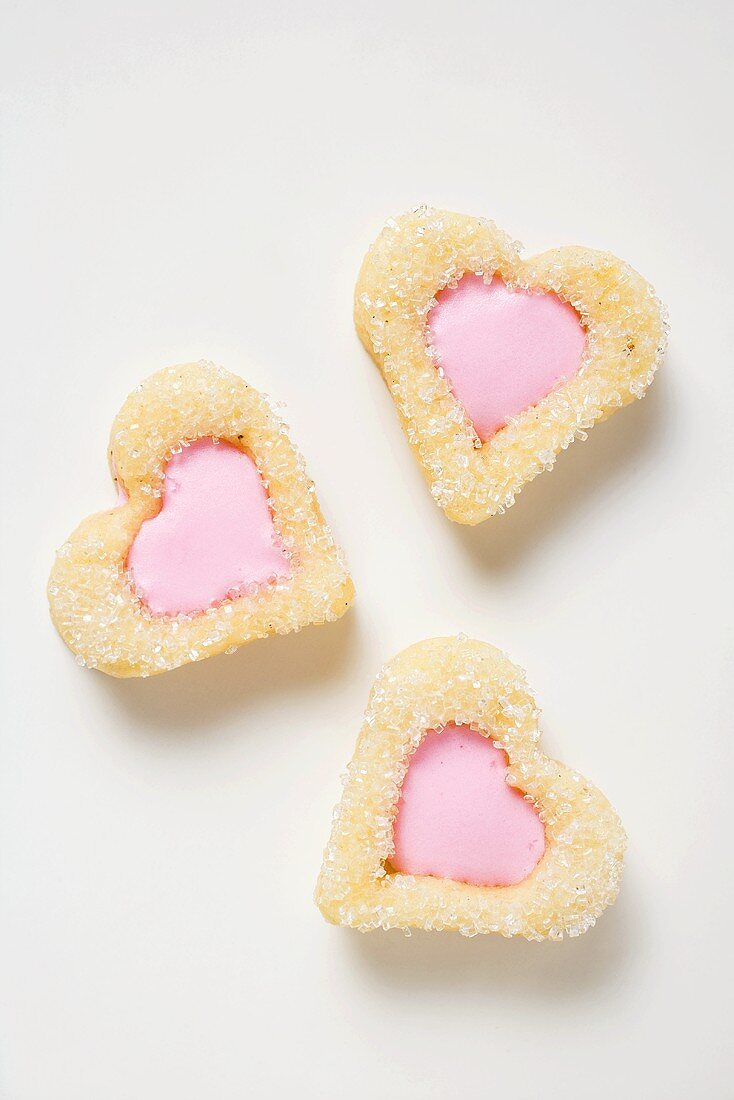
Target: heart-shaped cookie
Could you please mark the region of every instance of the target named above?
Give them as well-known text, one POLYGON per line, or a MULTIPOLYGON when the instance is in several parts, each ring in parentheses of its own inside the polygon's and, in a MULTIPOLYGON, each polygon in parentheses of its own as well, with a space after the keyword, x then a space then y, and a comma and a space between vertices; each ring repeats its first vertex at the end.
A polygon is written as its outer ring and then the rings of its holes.
POLYGON ((574 247, 559 248, 524 261, 518 245, 489 221, 423 207, 388 223, 365 257, 355 291, 355 321, 361 340, 380 367, 395 400, 407 434, 437 502, 452 520, 473 525, 509 507, 524 484, 554 464, 556 456, 596 423, 646 392, 667 344, 665 313, 648 282, 611 254, 574 247))
POLYGON ((212 365, 199 362, 165 369, 149 378, 127 399, 112 428, 109 460, 121 497, 117 507, 87 518, 59 550, 48 585, 51 615, 64 641, 76 653, 80 663, 120 677, 153 675, 234 648, 251 640, 338 618, 350 605, 354 591, 341 553, 324 521, 302 459, 266 399, 238 377, 212 365))
POLYGON ((618 894, 626 839, 620 821, 605 797, 580 774, 545 756, 539 748, 538 712, 522 671, 495 647, 460 636, 419 642, 388 662, 376 680, 337 811, 316 891, 316 902, 328 921, 364 930, 393 927, 459 931, 467 935, 492 931, 536 940, 584 933, 618 894))

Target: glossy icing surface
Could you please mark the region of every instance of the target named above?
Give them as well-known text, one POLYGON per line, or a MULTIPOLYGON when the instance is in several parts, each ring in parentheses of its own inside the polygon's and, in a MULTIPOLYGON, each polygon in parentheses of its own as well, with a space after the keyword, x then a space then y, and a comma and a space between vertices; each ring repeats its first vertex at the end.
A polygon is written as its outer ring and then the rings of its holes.
POLYGON ((519 883, 529 875, 545 851, 545 831, 534 806, 506 782, 507 756, 487 737, 467 726, 448 725, 441 731, 428 731, 412 756, 403 784, 394 829, 395 852, 390 861, 396 871, 452 879, 480 886, 504 886, 519 883))
POLYGON ((289 574, 288 559, 277 541, 265 488, 252 458, 231 444, 203 437, 173 455, 166 466, 163 504, 158 515, 144 522, 131 546, 127 562, 138 597, 156 614, 172 615, 202 611, 253 584, 261 584, 289 574))
POLYGON ((537 404, 561 381, 574 377, 581 364, 586 336, 577 312, 555 294, 512 289, 497 276, 488 284, 475 274, 465 274, 454 288, 446 288, 437 295, 437 302, 428 315, 428 338, 454 394, 466 410, 480 439, 486 442, 514 416, 537 404))

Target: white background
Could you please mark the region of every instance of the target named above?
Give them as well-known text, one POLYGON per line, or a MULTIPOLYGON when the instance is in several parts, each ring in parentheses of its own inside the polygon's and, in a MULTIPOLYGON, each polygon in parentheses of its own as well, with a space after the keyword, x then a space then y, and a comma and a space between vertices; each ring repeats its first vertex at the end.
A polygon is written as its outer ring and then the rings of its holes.
POLYGON ((452 1097, 731 1098, 731 915, 730 494, 732 370, 730 121, 732 24, 729 4, 409 4, 91 3, 8 3, 2 36, 3 590, 1 837, 1 1092, 4 1100, 237 1100, 244 1097, 452 1097), (588 774, 616 804, 630 835, 621 899, 585 937, 559 945, 401 933, 363 935, 326 925, 310 900, 333 810, 373 678, 383 660, 419 638, 462 631, 499 645, 526 668, 544 711, 545 748, 588 774), (385 219, 422 201, 494 219, 533 251, 572 242, 615 251, 650 279, 670 308, 672 332, 668 359, 647 398, 599 427, 526 490, 509 514, 469 530, 450 524, 432 502, 401 432, 390 397, 352 330, 351 295, 362 255, 385 219), (119 681, 78 668, 49 623, 44 590, 54 550, 82 517, 114 500, 104 457, 110 423, 129 390, 160 366, 210 358, 287 403, 287 417, 354 574, 358 602, 340 623, 269 641, 148 681, 119 681))

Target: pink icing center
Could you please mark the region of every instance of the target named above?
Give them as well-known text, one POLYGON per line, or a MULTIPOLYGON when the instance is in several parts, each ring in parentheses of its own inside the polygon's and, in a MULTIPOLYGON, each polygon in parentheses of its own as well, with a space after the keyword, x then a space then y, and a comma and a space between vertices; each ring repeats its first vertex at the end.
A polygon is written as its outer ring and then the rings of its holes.
POLYGON ((441 731, 428 731, 411 758, 402 788, 394 830, 395 853, 390 862, 396 870, 412 874, 447 878, 480 886, 510 886, 527 878, 545 851, 544 827, 533 805, 506 782, 507 756, 487 737, 469 727, 450 724, 441 731))
POLYGON ((480 439, 487 441, 513 417, 540 402, 560 381, 572 378, 580 368, 585 342, 585 332, 576 311, 554 294, 511 289, 496 275, 488 285, 475 274, 465 274, 454 288, 447 288, 440 292, 428 318, 428 336, 453 393, 466 410, 480 439))
POLYGON ((144 522, 129 550, 128 564, 137 594, 153 612, 168 615, 200 612, 251 584, 261 584, 289 574, 288 560, 277 541, 268 504, 268 497, 255 463, 248 455, 228 443, 201 438, 170 458, 166 468, 162 508, 156 516, 144 522))

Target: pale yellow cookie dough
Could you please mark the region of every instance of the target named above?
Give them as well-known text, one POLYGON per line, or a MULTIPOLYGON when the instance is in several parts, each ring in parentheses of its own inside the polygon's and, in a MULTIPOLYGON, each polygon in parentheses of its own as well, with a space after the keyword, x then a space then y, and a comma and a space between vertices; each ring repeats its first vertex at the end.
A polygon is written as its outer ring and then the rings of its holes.
POLYGON ((453 521, 472 525, 509 508, 524 485, 552 466, 558 454, 597 423, 646 392, 666 347, 666 313, 650 285, 628 265, 610 254, 577 247, 557 248, 526 260, 520 257, 520 246, 488 220, 423 207, 388 222, 363 261, 355 292, 355 322, 360 339, 380 367, 397 406, 407 436, 436 500, 453 521), (483 276, 487 282, 497 273, 510 287, 554 292, 577 310, 588 336, 580 371, 482 444, 465 412, 431 358, 427 338, 427 316, 439 292, 467 273, 483 276))
POLYGON ((47 586, 53 622, 80 664, 120 677, 152 675, 235 648, 251 640, 339 618, 348 608, 355 594, 342 554, 323 518, 302 458, 288 438, 287 429, 263 396, 238 377, 209 363, 197 363, 166 368, 145 381, 127 400, 112 426, 109 457, 113 475, 129 498, 121 505, 86 518, 59 551, 47 586), (194 615, 170 617, 152 614, 136 595, 125 567, 128 551, 142 523, 159 512, 166 462, 183 443, 204 437, 227 441, 252 455, 268 492, 274 526, 290 563, 290 576, 194 615))
POLYGON ((579 935, 588 929, 618 894, 626 839, 621 823, 604 795, 578 773, 545 756, 539 748, 538 711, 522 671, 492 645, 459 637, 427 640, 409 647, 386 665, 377 677, 334 821, 316 891, 316 902, 328 921, 366 931, 378 928, 456 930, 468 936, 491 932, 537 940, 579 935), (546 852, 529 876, 516 886, 480 887, 446 879, 397 873, 388 864, 393 851, 393 823, 409 759, 426 732, 451 722, 472 727, 491 739, 509 758, 507 781, 522 790, 533 802, 545 827, 546 852))

